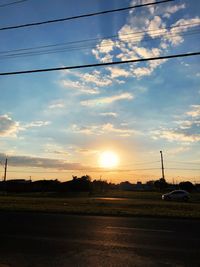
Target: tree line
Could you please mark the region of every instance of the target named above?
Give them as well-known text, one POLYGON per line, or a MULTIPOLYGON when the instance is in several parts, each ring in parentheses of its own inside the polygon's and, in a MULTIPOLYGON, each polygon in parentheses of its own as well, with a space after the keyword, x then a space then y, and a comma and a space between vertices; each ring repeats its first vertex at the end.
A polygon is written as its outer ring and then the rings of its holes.
POLYGON ((122 182, 118 184, 110 183, 105 180, 92 180, 89 175, 85 175, 81 177, 73 176, 71 180, 62 182, 57 179, 53 180, 40 180, 34 181, 22 179, 16 179, 4 181, 0 181, 0 191, 3 192, 3 191, 16 193, 20 193, 25 192, 25 193, 34 192, 80 192, 86 192, 91 193, 96 192, 102 193, 111 190, 136 191, 158 191, 162 192, 168 190, 181 189, 185 190, 189 192, 197 191, 200 186, 192 184, 190 181, 180 182, 179 184, 175 185, 166 182, 166 180, 162 178, 161 179, 148 181, 144 184, 137 182, 137 184, 133 184, 128 181, 122 182))

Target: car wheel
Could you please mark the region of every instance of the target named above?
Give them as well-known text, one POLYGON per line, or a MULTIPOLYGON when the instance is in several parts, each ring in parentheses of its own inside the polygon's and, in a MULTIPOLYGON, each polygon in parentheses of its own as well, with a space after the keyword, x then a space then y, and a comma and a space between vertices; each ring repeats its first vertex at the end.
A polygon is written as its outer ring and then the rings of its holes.
POLYGON ((185 196, 183 199, 183 201, 187 202, 188 200, 189 202, 189 198, 185 196))

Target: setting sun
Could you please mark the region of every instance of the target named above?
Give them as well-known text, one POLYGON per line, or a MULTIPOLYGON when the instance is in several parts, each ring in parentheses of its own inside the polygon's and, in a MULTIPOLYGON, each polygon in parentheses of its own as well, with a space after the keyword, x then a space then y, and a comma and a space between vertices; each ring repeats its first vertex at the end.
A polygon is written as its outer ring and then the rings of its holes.
POLYGON ((99 160, 100 166, 104 168, 112 168, 117 166, 119 162, 119 158, 117 154, 111 151, 103 151, 105 152, 101 153, 99 160))

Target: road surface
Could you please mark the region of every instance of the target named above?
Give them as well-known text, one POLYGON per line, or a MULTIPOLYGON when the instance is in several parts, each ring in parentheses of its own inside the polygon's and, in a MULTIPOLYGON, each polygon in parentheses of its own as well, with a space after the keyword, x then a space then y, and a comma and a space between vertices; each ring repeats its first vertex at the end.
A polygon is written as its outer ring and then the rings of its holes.
POLYGON ((146 218, 102 217, 104 216, 82 216, 55 214, 0 212, 0 267, 41 267, 90 266, 94 267, 103 266, 107 267, 128 266, 189 266, 193 267, 200 266, 200 226, 199 221, 195 220, 146 218))

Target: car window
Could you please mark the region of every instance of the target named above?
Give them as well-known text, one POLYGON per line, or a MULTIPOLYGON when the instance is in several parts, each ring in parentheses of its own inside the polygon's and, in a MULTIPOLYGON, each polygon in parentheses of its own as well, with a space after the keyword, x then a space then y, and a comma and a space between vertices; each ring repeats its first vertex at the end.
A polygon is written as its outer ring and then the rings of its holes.
POLYGON ((178 195, 184 193, 181 191, 177 191, 172 193, 174 195, 178 195))

